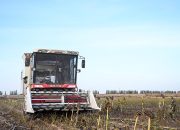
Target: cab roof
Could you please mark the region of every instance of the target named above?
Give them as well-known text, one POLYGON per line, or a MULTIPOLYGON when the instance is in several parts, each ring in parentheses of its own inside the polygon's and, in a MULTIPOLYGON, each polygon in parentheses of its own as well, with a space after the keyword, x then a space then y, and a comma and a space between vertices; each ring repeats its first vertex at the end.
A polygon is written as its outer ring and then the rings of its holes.
POLYGON ((46 53, 49 53, 62 54, 77 55, 79 55, 79 52, 75 51, 64 50, 60 50, 48 49, 37 49, 32 52, 46 53))

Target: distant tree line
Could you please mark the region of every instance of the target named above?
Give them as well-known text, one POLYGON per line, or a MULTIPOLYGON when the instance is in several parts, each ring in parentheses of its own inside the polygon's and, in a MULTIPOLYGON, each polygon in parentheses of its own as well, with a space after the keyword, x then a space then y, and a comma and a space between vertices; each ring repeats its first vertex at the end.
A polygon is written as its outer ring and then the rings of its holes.
POLYGON ((10 95, 17 95, 17 90, 13 91, 10 91, 10 95))
POLYGON ((94 89, 93 94, 99 94, 99 91, 95 90, 94 89))
POLYGON ((146 90, 142 90, 139 92, 136 90, 118 90, 120 91, 116 90, 106 90, 106 94, 180 94, 180 91, 168 91, 170 90, 164 91, 154 91, 146 90))
POLYGON ((134 90, 118 90, 120 91, 114 90, 106 90, 106 94, 138 94, 138 91, 134 90))
MULTIPOLYGON (((140 94, 177 94, 178 92, 178 91, 151 91, 147 90, 144 90, 140 91, 140 94)), ((180 93, 180 90, 179 92, 180 93)))
MULTIPOLYGON (((170 90, 164 91, 154 91, 146 90, 142 90, 138 92, 137 90, 106 90, 106 94, 180 94, 180 91, 168 91, 170 90)), ((13 90, 15 91, 10 91, 9 95, 18 95, 18 94, 17 90, 13 90)), ((97 90, 93 90, 93 94, 99 94, 101 93, 97 90)), ((7 95, 6 90, 3 94, 3 91, 0 91, 0 95, 7 95)), ((79 92, 85 92, 85 90, 79 89, 79 92)))
MULTIPOLYGON (((17 90, 13 90, 15 91, 10 91, 9 95, 18 95, 18 94, 17 90)), ((6 90, 3 94, 3 91, 0 91, 0 95, 7 95, 6 90)))
MULTIPOLYGON (((99 94, 99 91, 97 90, 93 90, 93 94, 99 94)), ((79 92, 87 92, 85 90, 79 89, 79 92)))

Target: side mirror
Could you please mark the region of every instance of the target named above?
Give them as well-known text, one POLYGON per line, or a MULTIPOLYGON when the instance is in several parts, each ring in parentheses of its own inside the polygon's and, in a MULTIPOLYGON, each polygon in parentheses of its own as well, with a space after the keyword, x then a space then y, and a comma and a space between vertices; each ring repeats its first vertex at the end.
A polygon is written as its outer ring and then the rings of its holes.
POLYGON ((27 76, 23 78, 24 84, 27 84, 27 76))
POLYGON ((81 71, 81 69, 77 69, 77 72, 80 73, 81 71))
POLYGON ((85 60, 82 60, 82 65, 81 63, 82 68, 85 68, 85 60))
POLYGON ((25 65, 26 67, 30 65, 30 58, 25 58, 25 65))

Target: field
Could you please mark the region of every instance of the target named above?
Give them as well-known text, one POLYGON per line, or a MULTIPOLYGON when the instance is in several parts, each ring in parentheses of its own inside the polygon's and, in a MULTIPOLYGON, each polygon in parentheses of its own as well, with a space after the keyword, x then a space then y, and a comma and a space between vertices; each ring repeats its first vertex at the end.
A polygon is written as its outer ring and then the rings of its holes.
POLYGON ((22 109, 23 99, 14 97, 0 97, 0 128, 3 130, 64 130, 107 130, 134 130, 134 128, 137 130, 180 130, 180 97, 177 95, 165 95, 163 98, 159 95, 112 95, 108 95, 96 95, 96 99, 98 103, 101 107, 103 111, 97 112, 81 112, 72 110, 68 112, 47 112, 39 113, 32 115, 23 115, 22 109), (175 111, 172 112, 172 101, 171 96, 173 96, 175 102, 176 108, 175 106, 175 111))

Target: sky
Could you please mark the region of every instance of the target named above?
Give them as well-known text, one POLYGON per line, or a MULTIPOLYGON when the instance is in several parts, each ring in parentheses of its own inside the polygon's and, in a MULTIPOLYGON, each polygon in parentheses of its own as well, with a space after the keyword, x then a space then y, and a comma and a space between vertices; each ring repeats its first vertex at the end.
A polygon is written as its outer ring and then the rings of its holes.
POLYGON ((23 53, 28 52, 32 52, 34 49, 41 48, 79 51, 82 56, 86 57, 86 68, 81 71, 78 75, 78 87, 85 90, 97 90, 103 93, 107 90, 154 90, 165 91, 167 90, 180 91, 180 4, 180 0, 92 0, 15 0, 0 0, 0 49, 1 53, 0 58, 0 91, 7 91, 16 90, 21 91, 21 72, 24 66, 22 58, 23 53))

